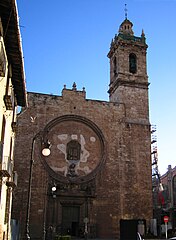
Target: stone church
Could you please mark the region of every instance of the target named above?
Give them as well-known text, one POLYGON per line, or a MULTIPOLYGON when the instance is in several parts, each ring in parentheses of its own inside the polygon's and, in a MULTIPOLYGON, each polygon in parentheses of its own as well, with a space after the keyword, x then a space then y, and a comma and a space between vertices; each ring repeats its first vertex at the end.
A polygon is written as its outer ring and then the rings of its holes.
POLYGON ((15 190, 12 217, 17 220, 20 227, 20 240, 29 235, 32 239, 50 239, 57 235, 70 235, 76 238, 86 237, 93 238, 119 239, 120 235, 121 223, 125 220, 143 221, 145 226, 142 234, 145 234, 152 215, 152 189, 151 166, 151 139, 149 115, 148 80, 146 65, 146 57, 147 45, 143 30, 140 38, 134 35, 132 22, 126 18, 120 26, 119 31, 112 40, 108 56, 110 63, 109 101, 103 101, 87 99, 85 89, 78 90, 74 82, 71 89, 63 88, 61 96, 28 92, 28 107, 22 110, 18 117, 18 129, 16 137, 15 154, 15 168, 18 173, 18 185, 15 190), (47 156, 42 154, 44 148, 49 147, 47 156))

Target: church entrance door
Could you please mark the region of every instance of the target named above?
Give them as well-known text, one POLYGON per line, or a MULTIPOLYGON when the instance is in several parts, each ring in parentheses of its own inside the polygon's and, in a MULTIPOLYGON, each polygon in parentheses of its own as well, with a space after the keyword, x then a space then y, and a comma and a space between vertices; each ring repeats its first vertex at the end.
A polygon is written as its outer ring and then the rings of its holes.
POLYGON ((63 206, 62 209, 62 224, 64 232, 73 236, 78 236, 79 232, 79 227, 80 211, 80 207, 78 206, 63 206))

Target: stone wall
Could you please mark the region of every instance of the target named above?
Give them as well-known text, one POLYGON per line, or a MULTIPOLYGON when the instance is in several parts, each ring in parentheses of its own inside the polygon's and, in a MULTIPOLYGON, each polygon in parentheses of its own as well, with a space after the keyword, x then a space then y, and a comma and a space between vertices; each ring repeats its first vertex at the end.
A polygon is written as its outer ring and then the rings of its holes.
MULTIPOLYGON (((56 230, 62 227, 64 221, 63 216, 64 207, 69 206, 79 206, 79 227, 85 227, 85 217, 88 218, 88 233, 100 238, 119 238, 119 223, 120 219, 146 219, 148 222, 152 216, 151 177, 150 142, 150 127, 147 119, 144 121, 137 121, 137 115, 134 122, 126 118, 126 108, 123 103, 119 103, 91 100, 86 99, 86 95, 85 90, 82 91, 72 90, 64 88, 61 96, 33 93, 28 93, 28 100, 29 106, 20 113, 18 117, 18 128, 15 152, 16 166, 19 176, 19 180, 13 204, 13 218, 20 220, 22 233, 24 233, 25 225, 29 169, 31 153, 32 139, 37 136, 34 148, 34 152, 33 156, 35 160, 33 170, 30 222, 31 236, 40 237, 44 234, 43 228, 47 228, 52 225, 56 226, 56 230), (67 143, 72 139, 76 139, 81 145, 81 155, 80 160, 76 162, 73 171, 76 175, 68 175, 70 162, 67 158, 66 149, 67 143), (42 157, 40 153, 41 147, 41 139, 47 137, 51 142, 51 155, 47 157, 42 157), (52 183, 56 185, 57 189, 54 194, 51 190, 52 183)), ((81 230, 75 225, 74 230, 76 231, 81 230)))

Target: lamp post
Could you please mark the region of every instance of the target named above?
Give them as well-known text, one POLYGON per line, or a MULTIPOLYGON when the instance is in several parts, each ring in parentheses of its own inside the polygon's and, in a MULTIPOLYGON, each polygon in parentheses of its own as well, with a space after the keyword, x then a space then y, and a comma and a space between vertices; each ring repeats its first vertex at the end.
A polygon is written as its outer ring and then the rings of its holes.
POLYGON ((50 154, 50 142, 49 144, 48 140, 44 142, 42 136, 42 132, 38 132, 33 138, 32 141, 32 145, 30 159, 29 179, 28 186, 27 206, 26 216, 25 235, 26 240, 30 240, 29 224, 30 216, 31 198, 31 192, 32 180, 33 170, 34 158, 34 154, 36 139, 38 138, 43 141, 42 142, 44 146, 42 150, 42 155, 47 156, 51 155, 50 154))

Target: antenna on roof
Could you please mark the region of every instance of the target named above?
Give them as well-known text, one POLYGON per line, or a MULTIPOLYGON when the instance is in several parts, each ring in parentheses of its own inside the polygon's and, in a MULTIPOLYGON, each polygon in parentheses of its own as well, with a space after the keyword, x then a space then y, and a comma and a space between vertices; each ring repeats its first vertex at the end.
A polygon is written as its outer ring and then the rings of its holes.
POLYGON ((127 4, 125 4, 125 10, 124 8, 125 12, 125 19, 127 19, 127 12, 128 12, 127 8, 127 4))

